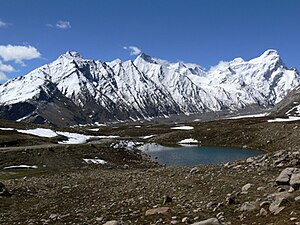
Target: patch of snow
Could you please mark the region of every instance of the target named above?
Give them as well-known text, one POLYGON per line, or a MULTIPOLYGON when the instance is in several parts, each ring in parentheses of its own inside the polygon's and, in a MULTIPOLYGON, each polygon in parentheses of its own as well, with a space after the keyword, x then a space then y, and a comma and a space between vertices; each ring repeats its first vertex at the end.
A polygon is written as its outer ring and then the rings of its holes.
POLYGON ((58 136, 56 132, 50 129, 40 128, 35 128, 37 129, 21 130, 16 130, 21 133, 29 134, 41 137, 45 137, 50 138, 58 136))
POLYGON ((261 113, 263 114, 259 114, 247 115, 238 116, 226 118, 227 119, 234 119, 249 118, 257 118, 267 116, 267 114, 265 113, 261 113))
POLYGON ((268 120, 268 122, 287 122, 300 120, 300 117, 295 117, 291 116, 288 118, 277 118, 268 120))
POLYGON ((12 131, 16 129, 12 128, 0 128, 0 130, 8 131, 12 131))
POLYGON ((158 135, 147 135, 149 136, 140 137, 143 139, 149 139, 158 135))
POLYGON ((177 130, 192 130, 195 128, 191 126, 181 126, 179 127, 173 127, 170 129, 177 130))
POLYGON ((57 132, 57 134, 64 136, 68 138, 70 138, 66 141, 57 142, 60 144, 80 144, 85 143, 90 139, 96 137, 94 136, 89 136, 81 134, 76 133, 64 132, 57 132))
POLYGON ((90 128, 92 129, 88 129, 88 130, 97 132, 98 130, 99 132, 99 128, 90 128))
POLYGON ((94 164, 103 165, 107 163, 105 160, 94 158, 96 159, 84 159, 82 160, 89 164, 94 164))
POLYGON ((138 146, 142 145, 143 144, 142 142, 138 142, 126 140, 123 140, 119 142, 111 145, 111 147, 115 148, 113 149, 123 148, 129 150, 131 150, 138 146))
POLYGON ((2 168, 5 169, 37 169, 38 167, 34 165, 35 166, 23 165, 18 165, 16 166, 9 166, 2 168))
POLYGON ((66 141, 62 141, 57 143, 60 144, 81 144, 85 143, 90 140, 108 139, 113 138, 117 138, 120 136, 95 136, 87 135, 76 133, 65 132, 57 131, 56 133, 59 135, 66 136, 64 137, 70 138, 66 141))
POLYGON ((20 122, 30 117, 34 114, 34 111, 32 112, 27 115, 23 117, 18 119, 17 121, 16 119, 16 122, 20 122))
POLYGON ((199 141, 195 139, 191 138, 187 138, 189 139, 185 139, 178 142, 178 144, 195 144, 199 143, 199 141))
POLYGON ((142 128, 140 127, 142 126, 139 125, 135 126, 135 128, 142 128))
POLYGON ((95 122, 95 126, 96 125, 101 127, 102 126, 108 126, 106 124, 102 124, 98 122, 95 122))

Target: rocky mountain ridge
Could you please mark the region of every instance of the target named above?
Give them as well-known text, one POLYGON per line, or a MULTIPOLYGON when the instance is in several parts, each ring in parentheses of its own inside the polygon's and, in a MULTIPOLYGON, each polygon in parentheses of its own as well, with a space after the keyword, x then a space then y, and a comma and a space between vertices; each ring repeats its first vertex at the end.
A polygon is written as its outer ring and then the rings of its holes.
POLYGON ((0 117, 6 119, 27 121, 37 123, 50 123, 58 125, 72 125, 82 123, 89 123, 126 120, 150 119, 158 116, 167 117, 173 114, 185 114, 211 112, 216 112, 224 110, 237 110, 252 105, 256 105, 263 108, 272 107, 281 100, 292 90, 300 84, 300 76, 298 70, 287 68, 276 50, 268 50, 260 56, 248 61, 238 58, 228 62, 221 62, 216 66, 206 71, 199 65, 181 62, 171 63, 165 60, 157 59, 142 53, 133 61, 129 60, 124 62, 118 59, 111 62, 106 62, 84 59, 76 52, 67 52, 51 63, 38 68, 26 75, 11 80, 0 86, 0 117))

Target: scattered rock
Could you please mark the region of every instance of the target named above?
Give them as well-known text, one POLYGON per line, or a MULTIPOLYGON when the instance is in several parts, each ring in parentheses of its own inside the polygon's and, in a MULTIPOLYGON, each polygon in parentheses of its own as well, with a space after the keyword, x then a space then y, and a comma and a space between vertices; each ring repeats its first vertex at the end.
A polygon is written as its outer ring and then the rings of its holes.
POLYGON ((196 167, 195 167, 191 169, 190 172, 191 175, 199 173, 199 169, 196 167))
MULTIPOLYGON (((273 213, 275 215, 279 214, 285 207, 289 202, 287 197, 283 195, 277 195, 275 201, 271 203, 269 207, 269 211, 273 213)), ((288 194, 290 193, 285 192, 288 194)))
POLYGON ((163 203, 164 205, 168 203, 172 202, 172 198, 170 196, 166 195, 165 195, 163 199, 163 203))
POLYGON ((266 216, 267 215, 267 211, 263 208, 262 209, 261 207, 260 212, 259 214, 263 216, 266 216))
POLYGON ((168 207, 158 207, 160 208, 155 208, 147 210, 145 214, 146 216, 158 214, 167 214, 172 210, 168 207))
POLYGON ((293 199, 298 202, 299 200, 300 202, 300 196, 298 196, 293 199))
POLYGON ((254 202, 244 202, 240 208, 240 211, 252 211, 256 209, 257 207, 256 203, 254 202))
POLYGON ((112 221, 109 221, 102 225, 122 225, 122 223, 118 221, 114 220, 110 220, 112 221))
POLYGON ((10 192, 8 190, 4 184, 0 182, 0 196, 11 196, 10 192))
POLYGON ((252 184, 248 183, 247 184, 243 186, 241 190, 242 190, 241 194, 247 194, 249 189, 251 188, 252 184))
POLYGON ((202 221, 191 224, 192 225, 222 225, 217 218, 212 218, 202 221))
POLYGON ((188 217, 184 217, 181 221, 183 223, 187 223, 188 221, 188 217))

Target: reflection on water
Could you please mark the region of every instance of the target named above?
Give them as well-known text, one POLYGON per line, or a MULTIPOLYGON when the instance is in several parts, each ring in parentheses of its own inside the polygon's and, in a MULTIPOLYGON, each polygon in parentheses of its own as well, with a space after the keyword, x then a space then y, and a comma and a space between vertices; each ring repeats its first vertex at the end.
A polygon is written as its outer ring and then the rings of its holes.
POLYGON ((217 164, 232 161, 246 159, 246 158, 260 155, 265 153, 262 151, 242 148, 220 147, 206 147, 200 146, 178 147, 165 147, 160 145, 154 144, 145 144, 140 149, 145 152, 151 156, 152 160, 156 161, 161 164, 165 164, 169 166, 188 166, 200 164, 217 164))

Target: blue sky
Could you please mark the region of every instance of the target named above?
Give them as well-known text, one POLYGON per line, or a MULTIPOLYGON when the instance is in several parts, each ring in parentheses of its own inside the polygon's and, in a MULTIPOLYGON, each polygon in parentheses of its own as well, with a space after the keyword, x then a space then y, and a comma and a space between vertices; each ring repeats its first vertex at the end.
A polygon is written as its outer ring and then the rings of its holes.
POLYGON ((294 66, 300 69, 300 1, 295 0, 174 0, 41 0, 0 0, 0 79, 4 79, 4 74, 9 78, 25 74, 35 68, 52 61, 65 52, 69 50, 80 52, 83 57, 108 61, 118 58, 125 60, 136 57, 130 54, 130 48, 124 49, 124 46, 135 46, 151 56, 172 61, 180 61, 196 63, 208 69, 222 60, 231 60, 236 57, 241 57, 247 60, 259 55, 264 51, 271 48, 278 50, 284 61, 289 67, 294 66))

